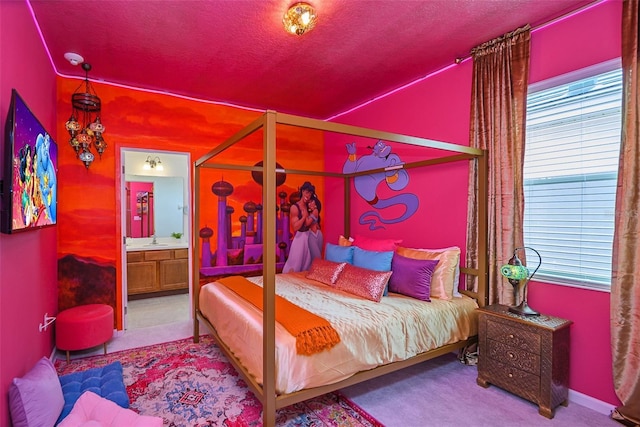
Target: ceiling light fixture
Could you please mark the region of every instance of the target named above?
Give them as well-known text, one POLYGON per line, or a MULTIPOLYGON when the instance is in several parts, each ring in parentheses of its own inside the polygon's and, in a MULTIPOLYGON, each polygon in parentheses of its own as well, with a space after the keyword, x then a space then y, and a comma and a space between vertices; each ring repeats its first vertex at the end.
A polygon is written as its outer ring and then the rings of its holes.
POLYGON ((293 5, 288 9, 283 18, 283 23, 285 30, 291 34, 297 35, 301 35, 313 29, 316 23, 317 17, 315 9, 310 4, 302 2, 300 2, 293 5))
MULTIPOLYGON (((91 65, 82 61, 81 66, 85 73, 85 80, 74 92, 71 97, 72 111, 70 119, 64 124, 70 136, 70 144, 74 149, 78 158, 82 161, 87 169, 95 158, 90 149, 93 145, 100 156, 108 146, 102 136, 105 129, 101 122, 99 115, 101 111, 101 101, 88 80, 88 73, 91 69, 91 65)), ((83 60, 81 56, 74 56, 70 54, 64 54, 73 66, 83 60)))
POLYGON ((159 171, 163 171, 164 169, 161 161, 158 156, 155 156, 155 158, 148 156, 144 163, 143 168, 145 170, 150 170, 155 169, 159 171))

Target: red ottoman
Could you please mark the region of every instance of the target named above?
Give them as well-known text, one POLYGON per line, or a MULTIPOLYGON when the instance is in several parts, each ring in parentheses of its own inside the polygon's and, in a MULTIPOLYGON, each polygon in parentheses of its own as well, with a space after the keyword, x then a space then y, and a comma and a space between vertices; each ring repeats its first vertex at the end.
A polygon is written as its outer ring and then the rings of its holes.
POLYGON ((89 304, 74 307, 63 311, 58 314, 56 318, 56 347, 61 350, 66 350, 67 364, 70 360, 69 351, 87 349, 103 344, 104 346, 104 354, 107 354, 107 343, 111 338, 113 334, 114 324, 114 314, 113 309, 110 305, 102 304, 89 304))

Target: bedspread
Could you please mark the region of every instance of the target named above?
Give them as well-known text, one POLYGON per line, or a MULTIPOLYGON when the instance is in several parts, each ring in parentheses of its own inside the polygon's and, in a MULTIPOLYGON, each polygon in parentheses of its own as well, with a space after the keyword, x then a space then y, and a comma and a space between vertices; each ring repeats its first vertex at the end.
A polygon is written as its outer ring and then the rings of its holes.
MULTIPOLYGON (((276 392, 281 394, 332 383, 345 379, 357 372, 392 362, 407 359, 425 351, 462 340, 477 334, 476 301, 466 296, 448 301, 433 299, 427 302, 391 293, 378 303, 359 298, 304 277, 305 273, 276 274, 276 293, 297 305, 328 320, 340 335, 341 342, 331 349, 309 356, 296 354, 295 338, 276 322, 276 392)), ((201 288, 199 301, 201 313, 211 322, 220 337, 258 382, 262 384, 262 312, 219 283, 213 282, 201 288)), ((248 278, 257 285, 262 285, 262 277, 248 278)))

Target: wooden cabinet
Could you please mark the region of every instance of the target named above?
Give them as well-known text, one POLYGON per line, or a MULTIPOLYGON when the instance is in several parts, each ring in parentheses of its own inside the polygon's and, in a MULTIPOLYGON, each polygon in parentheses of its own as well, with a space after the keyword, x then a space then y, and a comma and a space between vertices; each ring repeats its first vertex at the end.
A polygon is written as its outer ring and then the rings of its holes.
POLYGON ((571 321, 546 315, 532 316, 522 316, 509 312, 506 305, 492 305, 479 309, 479 354, 477 383, 485 388, 493 384, 539 405, 539 413, 548 418, 553 418, 555 409, 559 404, 568 405, 569 355, 570 351, 569 336, 571 321))
POLYGON ((128 295, 132 295, 184 289, 188 289, 188 273, 189 269, 188 256, 188 249, 184 248, 178 249, 139 251, 127 252, 127 285, 128 295))

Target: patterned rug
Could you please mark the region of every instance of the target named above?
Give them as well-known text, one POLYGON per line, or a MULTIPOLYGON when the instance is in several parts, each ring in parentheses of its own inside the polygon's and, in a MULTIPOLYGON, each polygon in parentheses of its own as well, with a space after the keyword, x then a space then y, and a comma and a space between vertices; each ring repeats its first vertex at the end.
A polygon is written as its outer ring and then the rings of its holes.
MULTIPOLYGON (((79 359, 72 359, 68 365, 65 360, 57 360, 55 364, 58 374, 62 375, 108 364, 118 360, 123 364, 124 380, 130 400, 130 408, 142 414, 164 417, 164 426, 176 427, 203 426, 245 427, 262 425, 262 407, 235 369, 209 336, 202 336, 199 344, 194 344, 191 338, 172 342, 79 359)), ((383 425, 340 393, 330 393, 325 395, 278 410, 276 420, 279 426, 331 426, 377 427, 383 425)))

